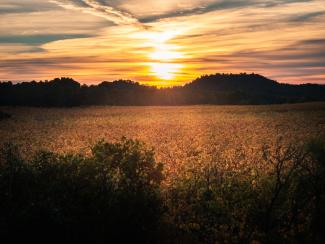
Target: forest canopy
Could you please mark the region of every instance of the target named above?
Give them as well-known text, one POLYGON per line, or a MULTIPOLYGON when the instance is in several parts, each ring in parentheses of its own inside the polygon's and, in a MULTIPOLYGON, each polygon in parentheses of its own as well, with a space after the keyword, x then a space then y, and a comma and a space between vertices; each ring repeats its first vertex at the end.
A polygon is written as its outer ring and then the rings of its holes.
POLYGON ((158 88, 139 84, 130 80, 119 80, 111 82, 104 81, 97 85, 82 85, 71 78, 56 78, 50 81, 42 81, 38 82, 34 81, 14 84, 10 81, 4 82, 0 82, 0 105, 60 107, 71 106, 98 105, 184 105, 207 104, 271 104, 321 101, 325 101, 325 85, 311 84, 294 85, 279 83, 257 74, 250 74, 243 73, 239 74, 218 74, 202 76, 183 86, 167 88, 158 88))

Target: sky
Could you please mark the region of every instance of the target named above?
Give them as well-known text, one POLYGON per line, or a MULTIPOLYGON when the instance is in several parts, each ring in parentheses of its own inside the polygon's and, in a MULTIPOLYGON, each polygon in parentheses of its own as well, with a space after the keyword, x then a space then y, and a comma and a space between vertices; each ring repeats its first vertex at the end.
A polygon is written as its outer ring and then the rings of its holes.
POLYGON ((121 79, 128 79, 149 85, 164 86, 182 85, 204 74, 254 72, 284 83, 325 83, 325 0, 139 0, 0 0, 0 80, 22 81, 39 80, 47 80, 57 77, 71 77, 82 83, 90 84, 121 79))

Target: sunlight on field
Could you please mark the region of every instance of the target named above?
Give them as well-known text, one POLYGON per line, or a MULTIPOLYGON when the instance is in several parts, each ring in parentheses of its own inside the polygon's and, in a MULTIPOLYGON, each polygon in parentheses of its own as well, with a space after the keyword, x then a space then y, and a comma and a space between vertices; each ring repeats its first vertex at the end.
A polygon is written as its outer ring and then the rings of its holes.
POLYGON ((29 108, 1 108, 2 111, 12 114, 12 119, 0 121, 0 142, 14 141, 22 145, 26 153, 44 148, 60 152, 89 152, 89 146, 100 139, 104 139, 108 141, 117 141, 123 136, 144 141, 147 145, 155 149, 157 160, 163 162, 168 176, 177 176, 183 172, 183 167, 190 167, 194 165, 210 163, 217 163, 226 167, 231 167, 242 169, 245 165, 253 163, 257 164, 260 157, 260 150, 263 145, 274 146, 280 137, 286 143, 299 143, 309 138, 325 134, 325 104, 321 103, 311 104, 263 106, 208 106, 172 107, 94 107, 63 109, 29 108), (237 165, 230 165, 235 161, 237 165))

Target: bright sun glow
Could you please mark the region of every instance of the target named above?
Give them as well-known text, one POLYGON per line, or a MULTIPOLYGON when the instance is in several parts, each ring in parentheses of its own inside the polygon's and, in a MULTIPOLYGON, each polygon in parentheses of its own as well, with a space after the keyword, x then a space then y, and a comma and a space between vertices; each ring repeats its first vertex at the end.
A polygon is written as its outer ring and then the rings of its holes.
POLYGON ((180 64, 168 63, 151 63, 150 66, 151 66, 151 70, 154 74, 156 76, 161 79, 165 80, 169 80, 173 79, 176 75, 176 73, 180 70, 181 66, 180 64))
POLYGON ((160 50, 156 50, 156 51, 150 54, 149 55, 150 58, 154 60, 162 61, 162 60, 164 61, 177 59, 182 57, 182 56, 179 52, 169 51, 161 49, 160 50))
POLYGON ((178 59, 184 58, 184 54, 180 51, 181 47, 177 45, 169 43, 168 42, 175 37, 180 34, 180 31, 171 31, 159 32, 147 31, 144 35, 148 42, 144 45, 151 47, 152 49, 150 53, 147 53, 147 57, 153 62, 148 62, 151 72, 151 74, 157 78, 163 80, 170 80, 176 77, 176 76, 180 71, 183 65, 176 63, 178 59))

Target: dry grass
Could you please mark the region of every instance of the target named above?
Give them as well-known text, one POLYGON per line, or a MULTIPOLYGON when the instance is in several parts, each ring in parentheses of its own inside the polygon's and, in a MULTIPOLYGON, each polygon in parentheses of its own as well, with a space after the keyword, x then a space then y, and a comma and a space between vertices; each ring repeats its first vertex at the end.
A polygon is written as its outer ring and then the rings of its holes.
POLYGON ((25 154, 29 155, 33 151, 41 149, 48 149, 60 152, 80 152, 87 153, 89 146, 100 139, 114 142, 123 136, 144 141, 147 145, 155 149, 157 159, 165 164, 165 170, 169 180, 184 173, 186 168, 200 168, 196 165, 211 163, 217 164, 221 167, 243 170, 248 165, 257 165, 261 157, 261 147, 266 144, 271 147, 275 146, 281 137, 281 142, 286 144, 303 142, 314 136, 325 136, 325 103, 311 103, 307 104, 260 106, 198 106, 176 107, 92 107, 63 109, 55 108, 23 108, 1 107, 0 110, 13 115, 10 119, 0 121, 0 143, 12 141, 22 146, 25 154))

